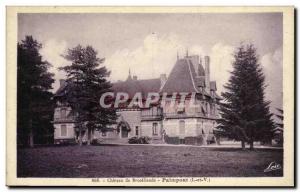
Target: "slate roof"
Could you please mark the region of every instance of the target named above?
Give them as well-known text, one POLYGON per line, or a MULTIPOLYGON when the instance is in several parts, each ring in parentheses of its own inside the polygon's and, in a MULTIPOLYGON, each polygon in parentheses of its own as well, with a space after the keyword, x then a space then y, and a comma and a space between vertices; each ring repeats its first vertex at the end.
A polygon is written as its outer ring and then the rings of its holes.
POLYGON ((67 83, 66 82, 62 84, 61 84, 57 91, 56 91, 55 95, 56 97, 63 96, 65 91, 67 87, 67 83))
MULTIPOLYGON (((131 78, 131 76, 128 77, 127 80, 113 83, 112 89, 115 93, 119 92, 123 92, 128 93, 131 99, 138 91, 142 93, 143 98, 146 98, 149 92, 155 92, 172 94, 175 92, 179 93, 180 92, 192 93, 193 92, 199 93, 205 95, 209 97, 214 97, 208 93, 204 90, 205 84, 205 72, 201 63, 198 68, 198 76, 196 73, 195 66, 190 59, 184 58, 177 60, 170 74, 161 90, 160 91, 161 86, 161 82, 160 78, 139 80, 131 78)), ((66 83, 58 89, 55 95, 58 96, 62 96, 67 86, 66 83)), ((215 81, 210 81, 210 89, 216 91, 217 89, 215 81)), ((217 100, 222 98, 215 93, 214 96, 217 100)))
MULTIPOLYGON (((210 93, 207 93, 204 88, 205 86, 205 73, 202 65, 200 64, 198 68, 198 76, 196 73, 195 67, 190 59, 183 58, 178 60, 177 61, 170 74, 165 84, 160 92, 162 93, 167 92, 165 93, 171 94, 174 92, 186 92, 191 93, 193 92, 200 93, 207 96, 211 97, 210 93)), ((215 81, 211 81, 210 84, 211 90, 217 91, 216 83, 215 81)), ((217 99, 221 99, 221 97, 219 97, 215 92, 215 96, 217 99)))
POLYGON ((161 82, 159 78, 154 79, 136 80, 129 78, 125 81, 124 81, 113 83, 112 89, 115 93, 120 92, 124 92, 128 94, 131 99, 137 92, 141 92, 144 99, 145 98, 146 98, 149 92, 159 92, 161 82))
POLYGON ((198 92, 198 91, 193 84, 192 76, 190 74, 189 66, 186 59, 178 59, 176 63, 171 72, 166 82, 161 91, 161 92, 165 92, 169 94, 171 94, 174 92, 198 92))

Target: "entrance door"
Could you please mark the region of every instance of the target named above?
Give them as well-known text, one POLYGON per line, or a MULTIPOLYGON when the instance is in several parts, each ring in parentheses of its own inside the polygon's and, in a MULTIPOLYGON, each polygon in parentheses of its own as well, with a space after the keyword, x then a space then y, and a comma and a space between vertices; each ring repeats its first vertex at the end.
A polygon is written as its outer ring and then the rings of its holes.
POLYGON ((122 138, 128 138, 128 131, 126 126, 124 125, 122 125, 121 134, 122 138))

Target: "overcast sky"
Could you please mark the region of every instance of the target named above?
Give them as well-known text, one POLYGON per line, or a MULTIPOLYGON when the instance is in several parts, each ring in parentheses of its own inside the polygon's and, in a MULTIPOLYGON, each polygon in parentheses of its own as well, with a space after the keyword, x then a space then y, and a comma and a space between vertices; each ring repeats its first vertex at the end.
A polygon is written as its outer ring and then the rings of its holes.
MULTIPOLYGON (((190 54, 209 55, 211 59, 211 80, 216 80, 219 93, 224 90, 223 86, 228 80, 231 67, 233 49, 242 42, 251 42, 256 46, 266 77, 267 88, 266 93, 267 100, 272 101, 271 106, 274 113, 274 107, 282 108, 282 50, 283 34, 282 13, 246 14, 127 14, 115 14, 107 13, 105 14, 19 14, 18 21, 18 41, 24 39, 25 35, 31 35, 44 45, 41 51, 44 58, 53 65, 51 71, 55 73, 55 79, 65 78, 63 72, 59 72, 56 68, 69 64, 59 55, 64 54, 66 50, 79 44, 86 45, 92 45, 98 52, 98 56, 106 59, 104 64, 111 72, 110 81, 125 80, 128 75, 129 67, 132 74, 137 75, 139 79, 156 78, 163 73, 169 74, 176 61, 177 50, 182 58, 188 48, 190 54)), ((58 86, 58 81, 55 82, 54 91, 58 86)))

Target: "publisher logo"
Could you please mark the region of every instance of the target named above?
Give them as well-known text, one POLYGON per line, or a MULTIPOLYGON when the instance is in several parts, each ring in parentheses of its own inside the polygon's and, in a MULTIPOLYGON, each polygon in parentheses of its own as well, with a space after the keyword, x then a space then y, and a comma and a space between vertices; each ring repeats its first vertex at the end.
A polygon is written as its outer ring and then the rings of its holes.
POLYGON ((269 172, 281 169, 282 168, 281 165, 275 162, 271 162, 267 168, 265 169, 264 170, 265 174, 267 172, 269 172))

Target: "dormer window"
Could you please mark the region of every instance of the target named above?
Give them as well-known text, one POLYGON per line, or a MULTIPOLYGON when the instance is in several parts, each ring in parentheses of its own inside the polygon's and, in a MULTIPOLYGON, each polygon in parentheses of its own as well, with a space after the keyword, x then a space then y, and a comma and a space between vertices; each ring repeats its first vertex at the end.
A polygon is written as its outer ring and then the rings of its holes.
POLYGON ((180 104, 179 106, 178 104, 177 113, 184 113, 185 111, 185 106, 183 104, 180 104))
POLYGON ((67 109, 63 108, 61 110, 61 117, 62 119, 66 118, 66 110, 67 109))

